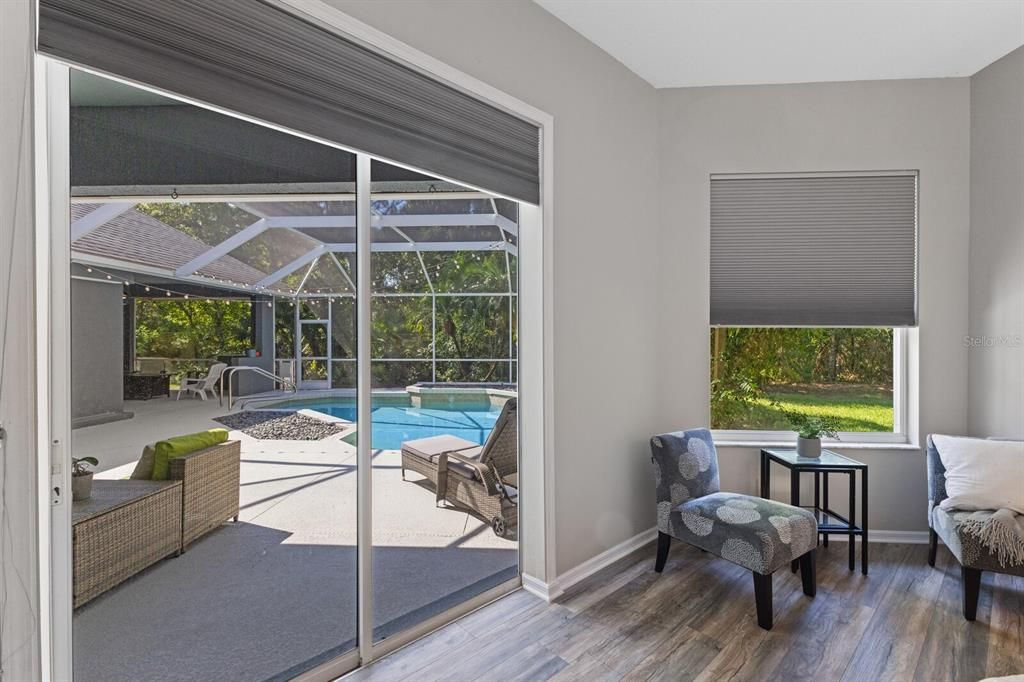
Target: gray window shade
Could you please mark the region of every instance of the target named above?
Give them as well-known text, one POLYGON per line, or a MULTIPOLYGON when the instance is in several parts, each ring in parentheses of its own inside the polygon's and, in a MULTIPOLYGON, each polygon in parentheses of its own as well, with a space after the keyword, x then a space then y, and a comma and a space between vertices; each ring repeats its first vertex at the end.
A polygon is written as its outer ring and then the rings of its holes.
POLYGON ((908 326, 916 324, 916 174, 874 175, 711 177, 711 324, 726 326, 908 326))
POLYGON ((257 0, 40 0, 39 49, 53 56, 173 92, 532 203, 539 203, 539 136, 537 127, 270 4, 257 0))

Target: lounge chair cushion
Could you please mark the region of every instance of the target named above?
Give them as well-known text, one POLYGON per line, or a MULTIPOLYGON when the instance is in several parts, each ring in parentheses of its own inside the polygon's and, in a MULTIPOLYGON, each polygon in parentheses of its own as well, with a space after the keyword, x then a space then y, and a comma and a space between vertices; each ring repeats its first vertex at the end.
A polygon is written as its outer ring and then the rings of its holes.
POLYGON ((407 453, 436 464, 439 455, 448 452, 460 452, 472 448, 479 448, 479 444, 451 435, 440 435, 403 442, 402 450, 407 453))
MULTIPOLYGON (((449 471, 457 473, 467 478, 475 479, 479 480, 476 469, 462 462, 455 459, 449 458, 447 464, 449 471)), ((476 461, 478 461, 483 451, 483 446, 475 446, 458 452, 459 456, 476 461)))
POLYGON ((667 519, 659 520, 659 529, 663 523, 669 528, 668 534, 765 576, 815 548, 817 541, 817 524, 814 515, 808 511, 781 502, 741 494, 716 492, 683 503, 672 509, 667 519))
POLYGON ((170 472, 170 460, 175 458, 180 457, 226 442, 228 438, 228 430, 219 428, 158 441, 155 446, 152 480, 167 480, 170 472))

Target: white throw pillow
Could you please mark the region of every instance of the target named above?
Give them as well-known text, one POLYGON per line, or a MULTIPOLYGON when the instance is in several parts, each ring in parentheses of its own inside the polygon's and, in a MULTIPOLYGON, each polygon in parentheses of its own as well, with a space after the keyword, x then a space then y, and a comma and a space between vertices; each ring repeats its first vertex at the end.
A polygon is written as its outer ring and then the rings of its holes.
POLYGON ((1024 514, 1024 442, 1003 441, 940 435, 933 435, 932 439, 945 470, 947 498, 940 503, 941 509, 980 510, 1010 509, 1019 514, 1024 514))

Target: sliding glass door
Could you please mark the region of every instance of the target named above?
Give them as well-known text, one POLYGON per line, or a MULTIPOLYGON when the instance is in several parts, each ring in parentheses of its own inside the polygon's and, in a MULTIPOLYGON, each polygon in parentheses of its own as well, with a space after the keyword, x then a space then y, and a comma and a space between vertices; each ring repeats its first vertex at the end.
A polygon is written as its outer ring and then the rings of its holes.
POLYGON ((72 634, 75 679, 289 679, 301 674, 336 675, 406 642, 455 615, 518 586, 518 212, 516 203, 452 182, 292 135, 81 70, 70 69, 70 89, 48 93, 69 112, 70 200, 66 225, 69 262, 72 420, 71 449, 81 474, 66 517, 71 552, 72 634))
POLYGON ((447 611, 518 578, 518 420, 510 418, 516 405, 515 262, 517 258, 515 204, 448 182, 375 161, 371 169, 372 263, 371 318, 373 538, 373 638, 376 643, 422 625, 447 611))
POLYGON ((356 155, 74 69, 64 99, 70 103, 70 244, 72 454, 92 476, 75 477, 75 501, 71 502, 74 676, 78 680, 195 679, 247 680, 286 679, 348 654, 353 666, 358 645, 357 523, 358 501, 354 373, 345 384, 349 393, 313 409, 301 403, 306 389, 329 389, 333 357, 358 362, 354 326, 344 335, 332 334, 337 300, 354 301, 354 260, 332 254, 329 230, 344 231, 354 247, 356 155))

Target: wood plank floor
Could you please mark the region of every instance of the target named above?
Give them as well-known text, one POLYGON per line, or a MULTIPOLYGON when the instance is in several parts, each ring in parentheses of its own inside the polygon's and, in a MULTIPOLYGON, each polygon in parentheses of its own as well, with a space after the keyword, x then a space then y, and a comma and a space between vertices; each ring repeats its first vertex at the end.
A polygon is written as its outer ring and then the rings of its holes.
POLYGON ((653 572, 654 544, 612 565, 549 605, 525 592, 518 591, 353 674, 345 680, 453 680, 595 681, 614 680, 839 680, 852 682, 866 680, 975 681, 984 677, 1024 673, 1024 578, 985 573, 976 623, 966 622, 961 615, 959 565, 942 546, 935 569, 926 565, 926 545, 873 544, 869 577, 847 570, 846 543, 833 542, 829 548, 819 547, 817 597, 803 596, 799 576, 782 569, 774 577, 775 623, 770 633, 758 628, 755 618, 752 579, 748 571, 676 542, 662 576, 653 572))

